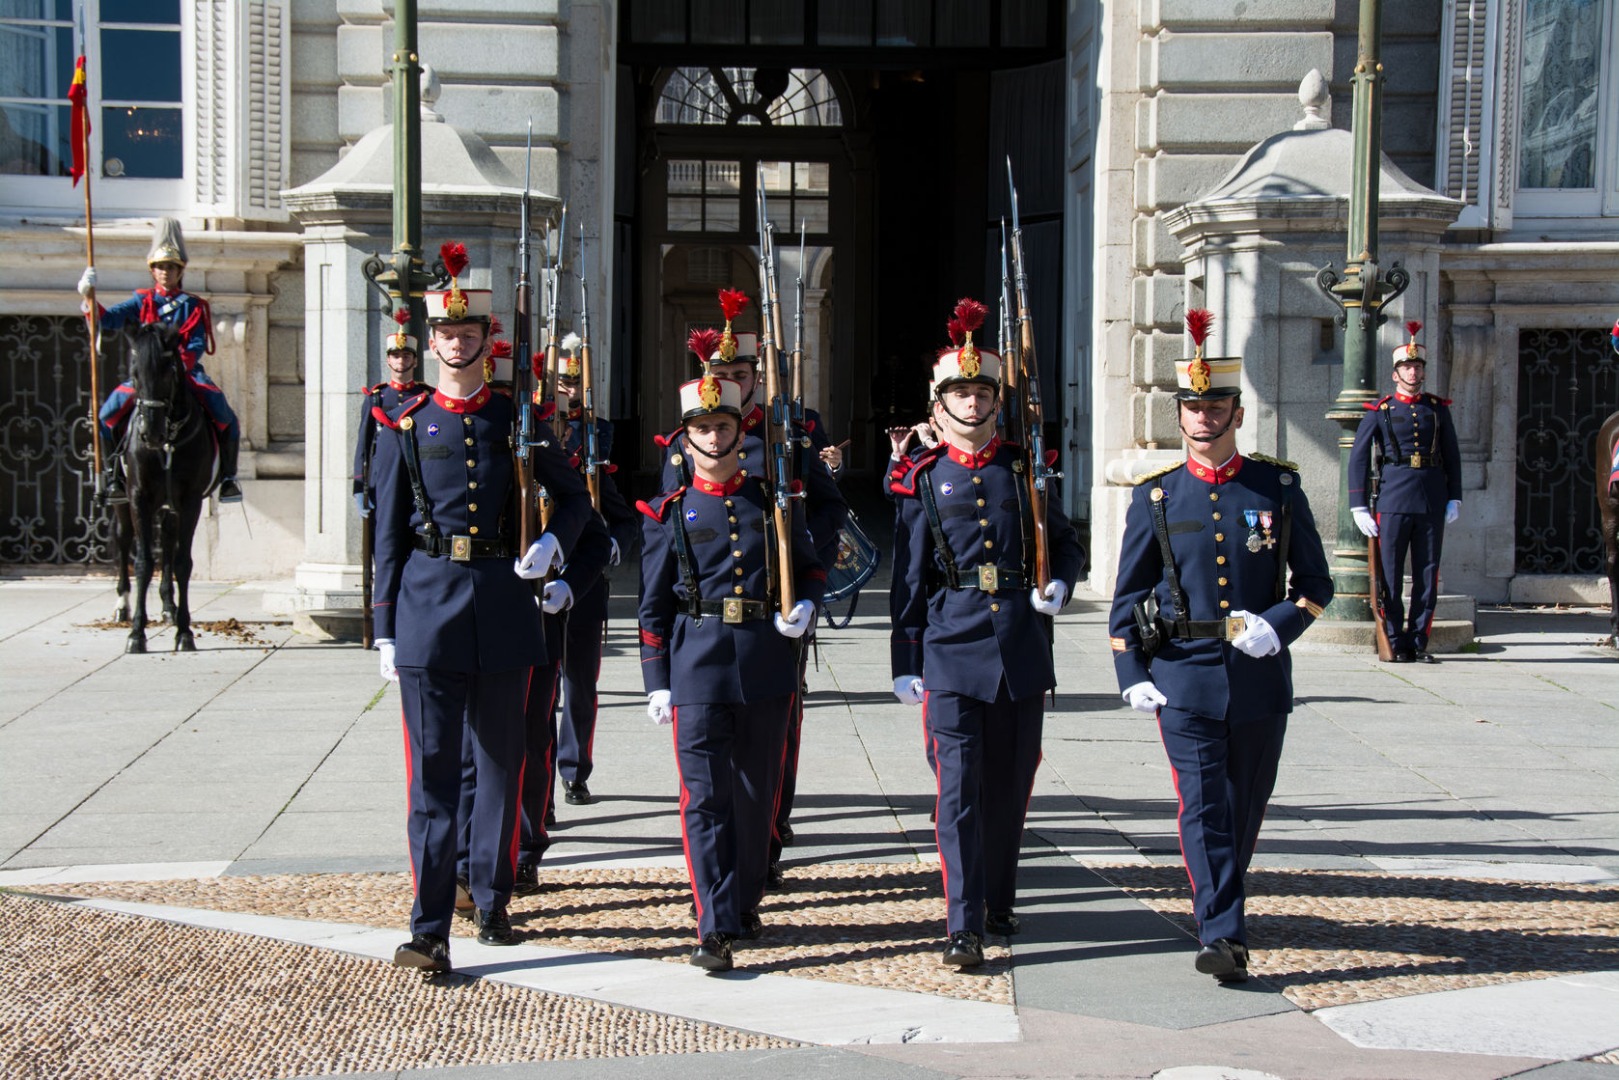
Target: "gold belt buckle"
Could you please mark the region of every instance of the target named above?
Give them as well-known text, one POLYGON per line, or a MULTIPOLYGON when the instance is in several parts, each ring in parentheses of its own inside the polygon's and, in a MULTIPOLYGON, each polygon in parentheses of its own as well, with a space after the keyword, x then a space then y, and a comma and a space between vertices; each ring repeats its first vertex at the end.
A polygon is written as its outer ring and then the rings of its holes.
POLYGON ((741 624, 744 620, 744 601, 740 598, 731 597, 722 599, 722 616, 724 624, 741 624))
POLYGON ((981 565, 978 569, 978 586, 980 590, 992 594, 998 591, 998 565, 981 565))
POLYGON ((450 561, 463 562, 469 562, 471 558, 471 536, 451 536, 450 561))
POLYGON ((1420 452, 1415 452, 1410 457, 1410 465, 1414 468, 1422 468, 1422 456, 1420 452))
POLYGON ((1246 619, 1241 616, 1228 616, 1223 619, 1225 632, 1224 637, 1227 642, 1233 641, 1246 631, 1246 619))

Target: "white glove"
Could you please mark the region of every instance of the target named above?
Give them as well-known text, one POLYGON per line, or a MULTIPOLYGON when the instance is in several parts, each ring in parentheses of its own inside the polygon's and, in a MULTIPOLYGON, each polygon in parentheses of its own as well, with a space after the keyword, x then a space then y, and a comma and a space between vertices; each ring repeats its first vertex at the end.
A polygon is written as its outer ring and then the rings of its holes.
POLYGON ((369 516, 371 508, 365 492, 355 492, 353 496, 360 517, 365 518, 369 516))
POLYGON ((1055 617, 1065 604, 1069 594, 1069 587, 1064 581, 1054 579, 1045 587, 1044 592, 1037 588, 1031 590, 1031 604, 1038 613, 1055 617))
POLYGON ((1445 523, 1450 524, 1455 523, 1459 518, 1461 510, 1461 502, 1458 500, 1451 500, 1447 502, 1445 514, 1445 523))
POLYGON ((1366 507, 1352 507, 1351 512, 1356 526, 1367 538, 1377 537, 1379 533, 1377 522, 1366 507))
POLYGON ((621 553, 619 544, 616 539, 612 539, 609 561, 609 565, 614 566, 620 565, 621 561, 621 553))
POLYGON ((560 567, 563 561, 559 543, 550 533, 545 533, 531 545, 527 552, 516 562, 515 571, 518 576, 526 580, 534 580, 542 578, 554 567, 560 567))
POLYGON ((896 696, 900 703, 910 705, 922 705, 925 689, 923 678, 912 675, 899 676, 894 680, 893 689, 896 696))
POLYGON ((399 678, 395 662, 395 643, 393 639, 379 639, 375 641, 375 645, 380 654, 380 674, 384 679, 397 683, 399 678))
POLYGON ((654 723, 660 726, 670 725, 673 720, 673 710, 671 704, 671 692, 665 688, 648 693, 648 703, 647 714, 654 723))
POLYGON ((1261 617, 1245 611, 1236 611, 1232 615, 1246 619, 1246 629, 1231 642, 1232 646, 1250 657, 1263 658, 1279 652, 1281 646, 1275 631, 1268 622, 1261 617))
POLYGON ((548 583, 544 586, 542 604, 542 610, 547 614, 554 615, 572 607, 574 598, 570 587, 563 581, 557 580, 548 583))
POLYGON ((77 284, 77 291, 84 299, 89 299, 95 291, 97 279, 95 267, 86 267, 77 284))
POLYGON ((778 613, 774 617, 775 625, 779 633, 788 638, 795 639, 802 637, 813 624, 816 610, 814 603, 806 599, 797 601, 786 617, 778 613))
POLYGON ((1155 717, 1160 706, 1167 705, 1167 699, 1158 689, 1152 681, 1148 680, 1133 685, 1123 692, 1123 697, 1132 709, 1155 717))

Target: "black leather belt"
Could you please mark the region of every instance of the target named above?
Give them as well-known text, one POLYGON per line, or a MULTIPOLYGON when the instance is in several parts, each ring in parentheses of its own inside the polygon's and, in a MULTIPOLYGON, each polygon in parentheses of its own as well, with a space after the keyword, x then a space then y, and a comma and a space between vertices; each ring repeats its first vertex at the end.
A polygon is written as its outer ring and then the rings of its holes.
POLYGON ((1172 637, 1177 640, 1189 640, 1215 638, 1227 641, 1232 641, 1246 630, 1246 620, 1240 616, 1232 616, 1220 619, 1202 621, 1190 620, 1182 624, 1169 623, 1172 637))
POLYGON ((417 533, 414 546, 434 557, 448 557, 451 561, 464 562, 484 558, 514 558, 514 553, 500 540, 478 538, 464 535, 446 536, 429 536, 417 533))
POLYGON ((1416 469, 1424 469, 1439 468, 1443 465, 1442 461, 1431 455, 1415 454, 1389 462, 1394 466, 1416 469))
POLYGON ((723 621, 728 624, 737 624, 765 619, 771 613, 764 601, 736 597, 717 600, 700 600, 696 602, 687 601, 684 610, 686 614, 698 618, 715 615, 722 617, 723 621))
MULTIPOLYGON (((1004 590, 1018 590, 1029 584, 1028 579, 1021 571, 1008 570, 992 565, 986 564, 967 570, 963 570, 960 575, 959 589, 973 589, 994 593, 1004 590)), ((935 588, 947 586, 941 577, 935 584, 935 588)))

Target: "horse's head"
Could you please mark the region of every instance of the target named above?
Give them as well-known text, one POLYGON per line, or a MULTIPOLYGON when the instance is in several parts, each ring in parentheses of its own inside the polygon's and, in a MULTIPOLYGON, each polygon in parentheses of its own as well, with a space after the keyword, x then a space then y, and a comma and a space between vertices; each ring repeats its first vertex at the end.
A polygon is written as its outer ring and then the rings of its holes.
POLYGON ((128 353, 130 380, 137 392, 136 438, 145 445, 153 445, 162 441, 165 426, 175 405, 180 402, 185 380, 179 333, 172 327, 163 323, 148 323, 135 328, 128 334, 128 353))

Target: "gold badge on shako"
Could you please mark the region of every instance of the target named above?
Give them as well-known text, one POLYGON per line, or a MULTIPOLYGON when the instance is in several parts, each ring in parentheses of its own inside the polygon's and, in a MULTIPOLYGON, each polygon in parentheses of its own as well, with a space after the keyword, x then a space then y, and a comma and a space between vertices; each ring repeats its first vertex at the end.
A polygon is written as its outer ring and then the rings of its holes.
POLYGON ((699 402, 705 410, 712 411, 718 408, 722 399, 722 393, 718 379, 710 376, 703 378, 699 386, 699 402))

